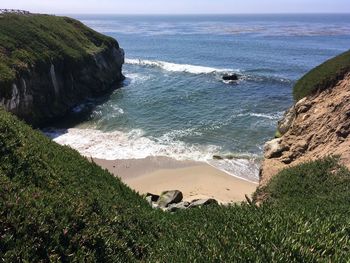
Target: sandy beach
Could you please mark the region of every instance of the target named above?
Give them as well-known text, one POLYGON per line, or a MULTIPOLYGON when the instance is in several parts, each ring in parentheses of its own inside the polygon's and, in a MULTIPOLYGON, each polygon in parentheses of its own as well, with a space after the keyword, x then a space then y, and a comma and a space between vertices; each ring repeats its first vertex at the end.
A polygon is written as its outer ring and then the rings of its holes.
POLYGON ((185 161, 178 161, 170 158, 162 157, 149 157, 142 159, 114 160, 115 161, 108 160, 94 159, 94 161, 102 167, 109 170, 113 174, 118 177, 130 187, 142 194, 149 192, 151 193, 158 194, 165 190, 179 190, 183 192, 184 196, 184 200, 189 201, 201 198, 213 198, 217 200, 221 203, 240 202, 245 200, 245 195, 251 196, 257 187, 256 183, 251 182, 240 179, 221 171, 203 162, 185 161))

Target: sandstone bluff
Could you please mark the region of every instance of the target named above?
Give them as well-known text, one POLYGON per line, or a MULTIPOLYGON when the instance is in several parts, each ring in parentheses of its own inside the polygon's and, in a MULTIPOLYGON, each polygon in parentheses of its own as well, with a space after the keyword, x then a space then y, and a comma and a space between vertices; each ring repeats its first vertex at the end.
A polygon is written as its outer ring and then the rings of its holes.
POLYGON ((346 74, 336 85, 320 92, 301 99, 286 112, 284 118, 278 123, 278 129, 282 136, 266 143, 265 148, 264 160, 261 169, 261 184, 266 185, 270 179, 280 171, 290 166, 294 166, 309 161, 318 160, 330 155, 340 156, 341 163, 350 168, 350 98, 350 74, 346 74))

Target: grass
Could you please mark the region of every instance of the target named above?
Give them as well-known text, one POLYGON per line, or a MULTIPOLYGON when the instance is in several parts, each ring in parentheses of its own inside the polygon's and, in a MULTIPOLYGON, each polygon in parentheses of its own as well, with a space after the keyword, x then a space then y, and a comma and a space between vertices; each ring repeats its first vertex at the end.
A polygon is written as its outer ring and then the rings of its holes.
POLYGON ((311 95, 329 88, 333 87, 339 80, 343 79, 344 75, 350 71, 350 51, 346 51, 348 52, 343 53, 336 57, 329 60, 315 68, 308 73, 299 80, 296 84, 293 90, 293 94, 295 101, 297 101, 309 95, 311 95))
POLYGON ((244 204, 225 207, 215 206, 183 211, 173 214, 151 209, 146 201, 105 170, 90 162, 68 147, 58 145, 4 111, 0 110, 0 261, 9 262, 87 261, 110 262, 322 262, 345 262, 350 260, 350 219, 348 215, 350 211, 350 172, 338 164, 337 158, 328 158, 283 171, 256 195, 264 193, 266 200, 260 207, 244 204))
MULTIPOLYGON (((172 214, 151 209, 147 202, 107 171, 88 161, 71 148, 58 145, 5 111, 0 110, 0 262, 68 262, 72 261, 103 262, 323 262, 350 262, 350 172, 338 164, 337 158, 331 157, 284 170, 272 179, 267 186, 258 190, 253 197, 264 196, 266 200, 259 207, 245 203, 225 207, 215 206, 182 211, 172 214)), ((0 17, 0 92, 9 96, 9 88, 20 72, 28 72, 34 66, 39 67, 56 60, 66 60, 83 61, 86 56, 112 45, 119 45, 112 38, 106 37, 86 27, 78 21, 69 18, 42 15, 24 16, 8 14, 0 17)), ((294 94, 295 100, 332 86, 350 70, 350 52, 346 52, 311 71, 296 84, 294 94)))
POLYGON ((110 47, 114 45, 118 47, 118 43, 112 38, 105 36, 90 29, 78 21, 67 17, 61 17, 45 15, 28 15, 6 14, 0 16, 0 92, 8 96, 11 85, 14 81, 19 73, 28 73, 34 66, 38 67, 47 65, 54 61, 63 59, 67 60, 82 61, 87 56, 105 48, 110 47))

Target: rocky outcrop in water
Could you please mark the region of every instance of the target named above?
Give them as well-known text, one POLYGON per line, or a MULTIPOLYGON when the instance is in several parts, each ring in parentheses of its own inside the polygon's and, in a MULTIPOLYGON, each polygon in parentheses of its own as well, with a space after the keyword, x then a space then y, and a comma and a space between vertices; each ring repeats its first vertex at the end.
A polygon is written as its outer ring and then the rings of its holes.
POLYGON ((224 74, 222 77, 223 80, 226 81, 237 81, 239 79, 237 74, 224 74))
POLYGON ((264 160, 261 167, 260 177, 261 185, 265 185, 270 179, 280 171, 285 168, 309 161, 316 160, 331 155, 339 155, 341 163, 350 168, 350 74, 348 74, 333 87, 325 90, 319 93, 302 99, 290 108, 279 123, 278 127, 281 137, 266 143, 265 148, 264 160))

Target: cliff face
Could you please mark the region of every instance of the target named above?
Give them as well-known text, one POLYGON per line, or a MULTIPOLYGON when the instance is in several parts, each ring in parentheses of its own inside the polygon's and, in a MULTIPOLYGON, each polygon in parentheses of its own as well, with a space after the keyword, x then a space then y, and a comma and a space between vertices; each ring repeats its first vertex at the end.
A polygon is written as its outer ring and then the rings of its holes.
POLYGON ((265 158, 262 164, 261 171, 261 186, 265 185, 270 179, 280 171, 285 168, 331 155, 339 155, 341 163, 350 168, 350 74, 346 74, 344 78, 337 83, 334 87, 324 90, 317 94, 302 99, 287 111, 283 119, 279 122, 278 129, 283 135, 279 138, 266 143, 265 148, 265 158))
POLYGON ((0 18, 0 104, 7 110, 34 125, 40 125, 49 120, 63 116, 73 107, 85 98, 101 95, 111 89, 118 87, 118 82, 124 79, 122 72, 122 65, 124 61, 124 53, 115 40, 104 36, 86 27, 78 21, 69 18, 55 17, 40 15, 29 16, 9 15, 0 18), (8 45, 9 37, 11 41, 8 45))
POLYGON ((117 86, 118 81, 124 79, 121 70, 123 62, 123 51, 116 46, 103 50, 80 61, 74 61, 63 59, 50 62, 39 65, 18 74, 7 92, 0 95, 0 105, 4 105, 5 109, 15 114, 26 121, 35 125, 40 124, 51 119, 63 116, 75 105, 84 98, 94 96, 100 95, 112 88, 117 86))

